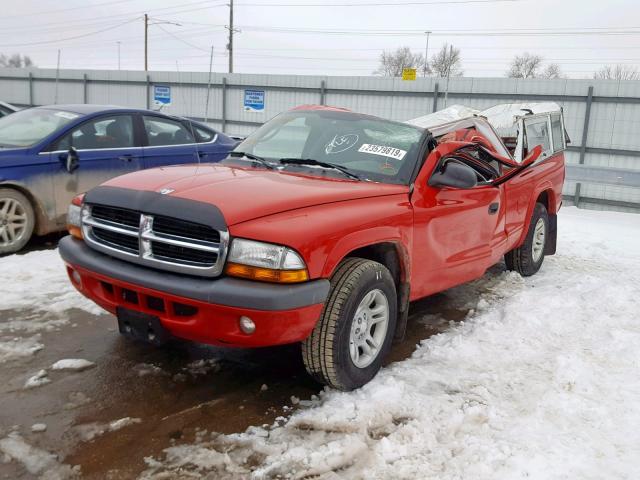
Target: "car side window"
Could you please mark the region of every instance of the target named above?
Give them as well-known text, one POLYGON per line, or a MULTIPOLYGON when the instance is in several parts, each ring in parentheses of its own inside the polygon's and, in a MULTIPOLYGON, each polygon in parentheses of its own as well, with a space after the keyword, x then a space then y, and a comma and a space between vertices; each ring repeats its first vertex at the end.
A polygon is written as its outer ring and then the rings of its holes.
POLYGON ((548 155, 552 152, 552 148, 550 142, 549 126, 548 117, 545 116, 540 118, 525 119, 524 126, 525 128, 527 151, 530 151, 537 146, 540 145, 542 149, 542 156, 548 155))
POLYGON ((199 143, 208 143, 214 140, 214 139, 217 134, 215 131, 208 130, 202 129, 204 128, 195 127, 195 131, 198 144, 199 143))
POLYGON ((143 116, 144 124, 148 139, 149 146, 165 146, 186 144, 195 143, 193 135, 181 122, 165 118, 149 116, 143 116))
POLYGON ((133 121, 131 116, 127 115, 117 115, 113 116, 103 117, 83 123, 56 143, 55 150, 67 150, 72 147, 78 150, 125 148, 130 148, 135 146, 134 137, 133 121))
POLYGON ((551 126, 553 138, 553 151, 557 152, 565 149, 565 133, 563 129, 561 118, 560 114, 551 115, 551 126))

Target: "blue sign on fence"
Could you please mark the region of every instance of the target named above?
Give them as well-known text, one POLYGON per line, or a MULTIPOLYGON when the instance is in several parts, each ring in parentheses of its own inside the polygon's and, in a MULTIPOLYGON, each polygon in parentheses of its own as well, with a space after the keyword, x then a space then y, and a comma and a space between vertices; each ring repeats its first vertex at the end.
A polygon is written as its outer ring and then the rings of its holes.
POLYGON ((265 106, 265 90, 244 90, 244 110, 252 112, 264 112, 265 106))
POLYGON ((155 85, 154 88, 154 103, 158 106, 167 106, 171 105, 171 87, 167 86, 155 85))

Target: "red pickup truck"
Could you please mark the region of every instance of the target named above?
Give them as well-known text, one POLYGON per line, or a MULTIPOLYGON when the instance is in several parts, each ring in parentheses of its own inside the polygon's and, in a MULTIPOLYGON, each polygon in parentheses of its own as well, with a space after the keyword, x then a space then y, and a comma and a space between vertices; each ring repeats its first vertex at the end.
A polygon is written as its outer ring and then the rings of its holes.
POLYGON ((393 341, 404 336, 410 302, 482 276, 488 268, 505 258, 508 268, 530 276, 539 269, 545 256, 555 253, 557 212, 561 204, 565 140, 562 111, 517 110, 510 125, 494 128, 487 117, 476 114, 444 121, 427 117, 401 123, 330 107, 305 106, 280 114, 249 136, 221 163, 155 168, 118 177, 76 198, 69 210, 69 233, 58 245, 72 283, 80 292, 118 317, 120 333, 160 344, 173 337, 222 346, 253 347, 301 342, 303 359, 309 373, 319 381, 343 391, 358 388, 375 376, 393 341))

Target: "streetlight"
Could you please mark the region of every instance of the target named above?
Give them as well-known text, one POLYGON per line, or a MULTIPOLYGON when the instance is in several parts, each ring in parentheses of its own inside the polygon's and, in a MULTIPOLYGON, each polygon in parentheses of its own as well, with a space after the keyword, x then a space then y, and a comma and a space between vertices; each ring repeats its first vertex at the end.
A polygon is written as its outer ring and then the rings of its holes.
POLYGON ((424 70, 424 74, 425 78, 427 76, 428 64, 428 56, 429 40, 430 34, 433 32, 429 31, 425 31, 426 37, 425 57, 424 70))

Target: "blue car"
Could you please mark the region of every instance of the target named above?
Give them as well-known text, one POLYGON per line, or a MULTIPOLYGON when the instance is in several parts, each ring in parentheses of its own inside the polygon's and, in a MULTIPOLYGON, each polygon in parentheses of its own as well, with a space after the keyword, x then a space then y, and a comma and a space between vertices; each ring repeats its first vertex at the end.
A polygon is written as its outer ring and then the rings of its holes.
POLYGON ((107 106, 85 105, 58 105, 26 109, 0 118, 0 254, 18 251, 25 245, 33 234, 41 235, 66 228, 66 214, 69 203, 76 194, 90 189, 113 177, 146 168, 177 164, 220 161, 234 148, 238 141, 197 122, 152 111, 107 106))

